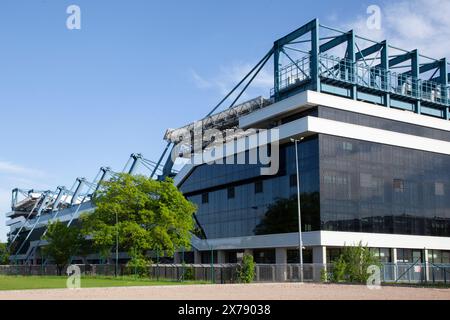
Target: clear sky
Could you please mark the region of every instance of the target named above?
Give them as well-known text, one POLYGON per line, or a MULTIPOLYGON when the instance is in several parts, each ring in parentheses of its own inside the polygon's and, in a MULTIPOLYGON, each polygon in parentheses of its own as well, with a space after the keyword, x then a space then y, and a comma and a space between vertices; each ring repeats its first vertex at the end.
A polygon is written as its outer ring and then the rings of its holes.
MULTIPOLYGON (((373 37, 389 36, 403 45, 418 47, 430 54, 450 56, 449 41, 450 0, 346 1, 192 0, 187 1, 115 0, 1 0, 0 6, 0 241, 7 239, 4 212, 9 210, 11 188, 54 189, 59 185, 71 186, 76 176, 94 177, 100 166, 108 165, 119 172, 131 153, 140 152, 150 159, 157 159, 164 147, 163 135, 166 128, 181 126, 204 116, 223 96, 270 48, 274 40, 316 17, 326 24, 345 29, 350 26, 364 30, 367 6, 377 3, 383 11, 382 30, 373 37), (81 7, 81 30, 67 30, 66 25, 66 9, 71 3, 81 7)), ((261 75, 250 94, 268 94, 272 85, 269 73, 261 75)))

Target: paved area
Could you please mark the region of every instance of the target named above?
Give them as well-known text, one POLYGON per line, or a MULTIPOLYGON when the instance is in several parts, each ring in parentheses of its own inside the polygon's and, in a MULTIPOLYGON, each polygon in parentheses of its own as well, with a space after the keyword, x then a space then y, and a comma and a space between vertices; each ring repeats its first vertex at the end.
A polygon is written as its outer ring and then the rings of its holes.
POLYGON ((238 300, 253 299, 276 300, 293 299, 298 300, 309 299, 316 300, 320 299, 343 300, 363 300, 367 299, 376 300, 386 300, 390 299, 407 300, 423 299, 430 300, 450 300, 450 289, 417 288, 405 287, 383 287, 379 290, 370 290, 365 286, 343 285, 310 284, 290 283, 281 283, 277 284, 224 285, 161 286, 141 287, 100 288, 35 290, 15 291, 0 291, 0 300, 36 299, 49 300, 63 300, 67 299, 84 300, 96 299, 105 300, 115 299, 160 300, 238 300))

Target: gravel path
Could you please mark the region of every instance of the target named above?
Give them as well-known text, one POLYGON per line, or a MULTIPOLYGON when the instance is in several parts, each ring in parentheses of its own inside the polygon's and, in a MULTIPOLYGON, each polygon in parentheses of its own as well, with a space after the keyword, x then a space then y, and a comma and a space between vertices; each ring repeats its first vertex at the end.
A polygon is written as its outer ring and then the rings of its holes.
POLYGON ((344 300, 351 299, 362 300, 366 299, 383 300, 389 299, 410 300, 421 299, 432 300, 436 299, 445 300, 450 300, 450 289, 415 288, 405 287, 383 287, 379 290, 371 290, 364 286, 287 283, 272 284, 230 285, 194 285, 172 286, 133 287, 101 288, 35 290, 15 291, 0 291, 0 300, 36 299, 49 300, 61 300, 70 299, 81 300, 99 299, 104 300, 127 299, 150 300, 240 300, 253 299, 276 300, 293 299, 298 300, 309 299, 314 300, 321 299, 344 300))

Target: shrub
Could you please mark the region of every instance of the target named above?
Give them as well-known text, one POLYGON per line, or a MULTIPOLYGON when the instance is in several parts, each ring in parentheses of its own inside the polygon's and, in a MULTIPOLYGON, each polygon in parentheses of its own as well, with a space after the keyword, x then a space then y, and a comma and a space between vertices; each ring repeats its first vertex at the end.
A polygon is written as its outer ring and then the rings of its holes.
POLYGON ((252 255, 246 255, 248 254, 244 255, 242 263, 238 271, 238 278, 241 283, 250 283, 253 281, 255 274, 255 265, 254 260, 252 255))
POLYGON ((321 282, 325 282, 324 283, 328 282, 328 273, 326 269, 327 268, 323 268, 322 270, 321 268, 321 282))
POLYGON ((367 246, 363 246, 361 241, 358 246, 344 247, 341 255, 334 265, 332 280, 334 282, 340 282, 344 281, 360 283, 366 283, 370 275, 367 271, 368 267, 372 265, 379 265, 380 263, 373 253, 367 246))
POLYGON ((183 263, 184 271, 184 277, 183 275, 184 280, 195 280, 194 269, 192 266, 185 266, 183 263))
POLYGON ((332 274, 332 281, 335 282, 341 282, 345 280, 346 273, 347 269, 347 265, 342 255, 341 255, 337 261, 335 262, 332 274))
POLYGON ((134 257, 128 262, 126 266, 129 274, 133 274, 137 276, 142 277, 148 276, 148 268, 151 263, 151 261, 150 261, 145 258, 141 256, 137 256, 135 257, 134 257))

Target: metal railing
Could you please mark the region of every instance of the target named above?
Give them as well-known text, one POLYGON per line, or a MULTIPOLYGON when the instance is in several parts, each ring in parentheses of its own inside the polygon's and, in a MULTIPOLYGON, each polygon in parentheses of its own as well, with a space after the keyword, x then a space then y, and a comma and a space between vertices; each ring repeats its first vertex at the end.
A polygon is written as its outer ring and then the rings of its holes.
MULTIPOLYGON (((343 59, 339 57, 322 53, 319 56, 319 75, 323 79, 351 84, 400 96, 417 99, 442 105, 450 106, 450 86, 446 86, 434 81, 422 80, 405 73, 398 73, 389 71, 378 67, 374 67, 360 61, 354 62, 348 59, 343 59)), ((310 56, 308 55, 300 59, 281 68, 279 72, 279 90, 284 90, 307 81, 311 79, 311 69, 310 56)))
POLYGON ((385 283, 435 283, 450 284, 450 264, 416 263, 387 263, 382 265, 381 272, 381 280, 385 283))
MULTIPOLYGON (((120 264, 118 276, 133 276, 157 280, 187 281, 192 280, 221 284, 239 282, 238 272, 240 267, 238 264, 156 264, 143 268, 130 267, 120 264)), ((383 263, 380 269, 381 283, 422 284, 450 284, 450 264, 416 263, 383 263)), ((301 268, 299 264, 256 264, 254 282, 299 282, 301 278, 301 268)), ((53 276, 58 275, 56 265, 10 265, 8 266, 0 266, 0 275, 20 276, 37 276, 42 275, 53 276)), ((303 264, 303 282, 321 282, 325 274, 330 280, 333 269, 333 264, 303 264)), ((87 265, 78 265, 82 275, 91 276, 115 276, 115 265, 111 264, 97 265, 85 264, 87 265)))

